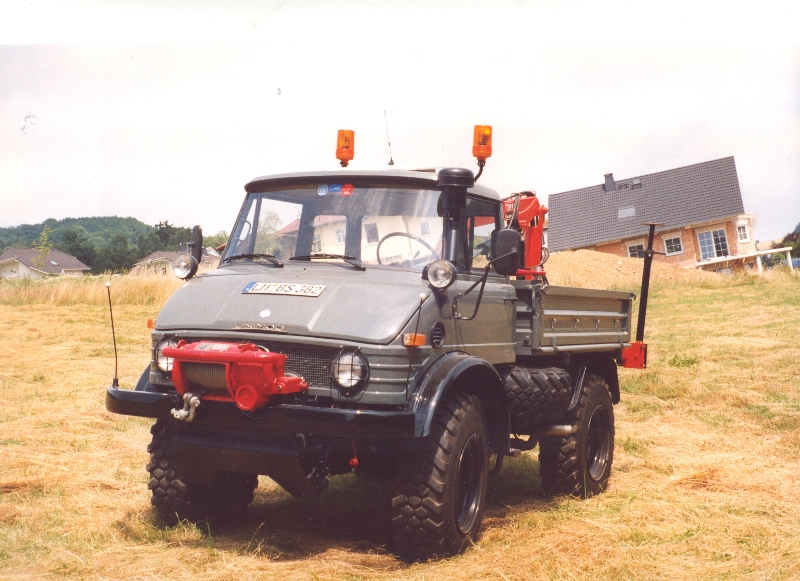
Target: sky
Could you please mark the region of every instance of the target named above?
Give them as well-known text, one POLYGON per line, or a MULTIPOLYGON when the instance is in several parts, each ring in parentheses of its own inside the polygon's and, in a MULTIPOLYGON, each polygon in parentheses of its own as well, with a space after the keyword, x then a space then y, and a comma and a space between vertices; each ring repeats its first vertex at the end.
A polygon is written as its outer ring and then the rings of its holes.
POLYGON ((259 175, 339 167, 334 154, 337 129, 355 130, 355 169, 385 168, 389 160, 387 124, 396 168, 455 166, 476 168, 471 153, 472 128, 477 124, 493 125, 493 151, 480 182, 505 194, 534 189, 545 200, 549 194, 600 184, 606 172, 622 179, 734 155, 746 213, 756 215, 756 239, 779 239, 800 223, 800 8, 788 2, 766 2, 739 10, 721 2, 648 3, 621 1, 462 2, 452 1, 328 1, 128 2, 6 0, 0 8, 0 228, 74 216, 132 216, 152 225, 165 219, 179 226, 201 225, 207 234, 230 229, 242 204, 244 183, 259 175))

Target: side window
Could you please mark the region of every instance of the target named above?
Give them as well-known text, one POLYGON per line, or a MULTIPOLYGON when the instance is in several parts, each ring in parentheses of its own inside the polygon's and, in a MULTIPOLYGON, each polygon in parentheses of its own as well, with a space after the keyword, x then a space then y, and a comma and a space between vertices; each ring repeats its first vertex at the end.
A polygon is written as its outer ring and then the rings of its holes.
POLYGON ((700 244, 701 260, 706 260, 717 257, 729 256, 726 233, 724 229, 709 231, 698 233, 698 239, 700 244))
POLYGON ((670 238, 664 239, 665 249, 666 255, 680 254, 683 253, 682 245, 680 237, 670 238))
MULTIPOLYGON (((484 270, 491 258, 491 242, 493 232, 500 227, 499 214, 499 203, 472 198, 468 198, 466 210, 466 246, 469 253, 466 257, 466 267, 473 271, 484 270)), ((489 272, 494 272, 492 267, 489 272)))
POLYGON ((737 225, 738 238, 740 242, 749 242, 749 236, 746 225, 737 225))
POLYGON ((628 253, 629 257, 636 258, 645 258, 645 247, 643 243, 631 245, 628 246, 628 253))

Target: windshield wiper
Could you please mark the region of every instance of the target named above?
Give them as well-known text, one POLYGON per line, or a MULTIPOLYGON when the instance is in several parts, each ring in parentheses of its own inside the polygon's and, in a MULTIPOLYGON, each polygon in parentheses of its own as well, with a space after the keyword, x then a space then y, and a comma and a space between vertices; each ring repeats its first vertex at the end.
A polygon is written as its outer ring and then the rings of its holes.
POLYGON ((274 256, 270 254, 256 253, 247 253, 245 254, 239 254, 227 257, 223 261, 223 263, 231 261, 240 259, 244 260, 246 259, 263 258, 267 260, 274 265, 281 268, 284 266, 283 262, 277 260, 274 256))
POLYGON ((340 259, 357 268, 362 271, 366 271, 366 266, 354 257, 346 255, 321 253, 316 253, 309 255, 291 256, 289 260, 300 260, 309 261, 317 259, 340 259))

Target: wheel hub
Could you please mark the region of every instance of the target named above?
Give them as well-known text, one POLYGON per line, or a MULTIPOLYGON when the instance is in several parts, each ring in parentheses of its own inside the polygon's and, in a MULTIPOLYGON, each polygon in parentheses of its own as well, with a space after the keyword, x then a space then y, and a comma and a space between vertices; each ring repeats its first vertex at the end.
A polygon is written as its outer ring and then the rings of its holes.
POLYGON ((480 439, 479 434, 472 434, 463 447, 461 452, 455 486, 455 509, 456 523, 461 532, 466 535, 470 533, 477 519, 482 489, 481 469, 483 469, 480 439))

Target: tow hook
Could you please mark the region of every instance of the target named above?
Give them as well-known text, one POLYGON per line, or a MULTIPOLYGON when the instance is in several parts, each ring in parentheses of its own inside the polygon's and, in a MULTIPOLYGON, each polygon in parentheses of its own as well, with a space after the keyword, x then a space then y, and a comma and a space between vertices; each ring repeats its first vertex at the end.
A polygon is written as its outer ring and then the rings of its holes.
POLYGON ((171 414, 176 420, 190 422, 195 418, 196 409, 201 403, 199 397, 187 391, 183 396, 184 405, 183 409, 179 410, 176 408, 171 409, 171 414))

